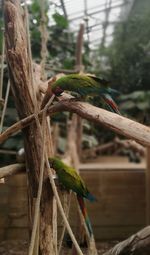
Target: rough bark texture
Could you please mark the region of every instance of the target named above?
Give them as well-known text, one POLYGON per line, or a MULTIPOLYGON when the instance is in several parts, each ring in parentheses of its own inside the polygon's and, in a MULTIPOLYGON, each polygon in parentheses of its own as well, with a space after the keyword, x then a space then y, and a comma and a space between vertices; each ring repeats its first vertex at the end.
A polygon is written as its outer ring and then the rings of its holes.
MULTIPOLYGON (((105 110, 100 108, 98 108, 87 103, 74 101, 73 99, 69 99, 70 97, 71 96, 67 95, 61 97, 60 102, 50 107, 47 111, 47 115, 51 115, 57 112, 64 111, 68 111, 77 113, 77 114, 83 118, 87 119, 92 122, 94 122, 107 128, 112 130, 117 133, 134 140, 139 143, 145 146, 150 146, 150 128, 141 124, 137 122, 111 112, 105 110)), ((4 141, 10 136, 19 130, 27 126, 32 122, 35 120, 34 115, 32 115, 21 121, 16 123, 15 124, 0 135, 0 144, 4 141)), ((41 110, 38 115, 41 116, 42 112, 41 110)))
POLYGON ((119 243, 110 250, 103 254, 104 255, 141 255, 149 255, 150 253, 150 226, 148 226, 129 238, 124 241, 119 243))
MULTIPOLYGON (((34 93, 32 85, 31 74, 29 59, 27 48, 27 41, 26 30, 24 25, 23 16, 23 12, 21 8, 19 0, 6 0, 4 1, 5 29, 6 55, 11 83, 11 87, 13 94, 16 107, 20 119, 24 118, 30 115, 34 112, 35 105, 33 93, 34 93)), ((40 132, 34 121, 34 123, 23 129, 27 168, 29 169, 28 173, 29 181, 30 197, 32 205, 33 201, 37 194, 38 181, 40 168, 42 140, 40 132)), ((41 205, 41 220, 40 243, 40 253, 46 255, 51 251, 51 254, 55 254, 54 250, 52 234, 52 212, 51 214, 52 205, 51 200, 52 194, 50 190, 50 186, 45 180, 44 184, 41 205)))

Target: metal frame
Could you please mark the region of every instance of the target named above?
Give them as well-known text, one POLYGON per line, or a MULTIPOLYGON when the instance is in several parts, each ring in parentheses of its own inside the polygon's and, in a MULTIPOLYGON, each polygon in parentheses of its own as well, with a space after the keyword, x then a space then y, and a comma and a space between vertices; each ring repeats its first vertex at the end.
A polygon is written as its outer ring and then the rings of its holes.
MULTIPOLYGON (((90 46, 94 46, 94 42, 99 40, 99 44, 101 47, 105 47, 106 42, 109 35, 107 35, 107 29, 110 25, 114 27, 118 22, 125 21, 127 18, 132 8, 133 4, 135 0, 105 0, 105 2, 101 4, 100 5, 98 0, 97 2, 98 4, 89 9, 88 6, 88 1, 90 0, 82 0, 83 5, 83 9, 79 12, 76 12, 69 14, 67 9, 67 5, 72 3, 70 2, 75 0, 73 0, 67 1, 69 0, 60 0, 60 7, 61 7, 65 17, 69 21, 70 25, 70 30, 72 27, 72 29, 76 34, 78 27, 77 27, 80 23, 84 22, 85 24, 85 34, 88 42, 90 46), (111 21, 110 19, 112 11, 117 8, 120 8, 120 16, 123 16, 115 19, 117 20, 115 20, 111 21), (93 33, 97 32, 97 36, 99 34, 98 31, 102 32, 102 36, 99 36, 92 38, 92 32, 94 36, 95 34, 93 33), (95 20, 95 24, 91 25, 91 19, 95 20), (104 13, 104 18, 102 21, 101 18, 101 13, 104 13), (100 13, 100 18, 96 16, 100 13), (75 30, 72 26, 76 26, 75 30), (96 29, 92 29, 95 28, 96 26, 96 29)), ((113 36, 113 31, 112 34, 113 36)))

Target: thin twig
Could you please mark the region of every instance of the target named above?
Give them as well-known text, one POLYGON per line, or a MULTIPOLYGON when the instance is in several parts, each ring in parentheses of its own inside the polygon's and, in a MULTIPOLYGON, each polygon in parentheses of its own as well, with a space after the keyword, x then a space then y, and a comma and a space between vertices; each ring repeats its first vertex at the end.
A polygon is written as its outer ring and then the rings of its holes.
POLYGON ((6 112, 7 105, 10 89, 10 80, 8 80, 6 93, 5 98, 4 107, 3 108, 1 120, 0 127, 0 134, 2 131, 3 127, 4 119, 6 112))
POLYGON ((71 74, 75 73, 79 73, 80 70, 78 69, 74 69, 70 70, 66 69, 61 69, 52 67, 47 64, 46 63, 45 69, 47 70, 51 70, 58 73, 71 74))
POLYGON ((46 4, 45 6, 46 1, 44 0, 40 0, 39 2, 40 6, 41 16, 40 24, 41 40, 41 59, 42 57, 41 64, 41 74, 42 80, 45 80, 45 67, 46 59, 48 55, 47 45, 48 39, 48 33, 46 23, 47 22, 46 15, 46 4))
POLYGON ((4 97, 3 96, 3 82, 4 68, 4 61, 5 49, 5 45, 4 32, 4 28, 1 28, 2 32, 2 48, 1 63, 1 68, 0 83, 0 98, 4 97))
MULTIPOLYGON (((40 167, 39 186, 38 189, 37 198, 35 204, 34 213, 34 217, 32 231, 30 244, 29 249, 29 255, 32 255, 34 250, 35 244, 36 235, 38 230, 39 215, 40 207, 41 196, 42 192, 43 182, 44 168, 44 164, 45 138, 45 128, 46 124, 45 123, 46 114, 47 113, 43 112, 42 119, 42 127, 40 125, 38 117, 37 119, 37 114, 36 115, 35 113, 36 124, 38 121, 39 126, 38 126, 42 136, 42 128, 43 128, 42 150, 41 164, 40 167)), ((31 78, 32 94, 36 113, 37 113, 38 107, 37 104, 36 93, 34 85, 34 79, 33 70, 32 59, 31 44, 30 40, 29 21, 27 4, 26 0, 25 1, 25 13, 26 27, 27 33, 28 47, 29 61, 31 73, 31 78)), ((40 240, 36 240, 36 251, 38 255, 38 245, 39 247, 38 241, 40 240)), ((38 237, 40 236, 38 235, 37 235, 38 237)))
MULTIPOLYGON (((65 192, 64 197, 65 198, 64 201, 65 199, 64 203, 65 213, 68 221, 70 208, 71 201, 71 197, 72 193, 70 191, 69 196, 65 192)), ((61 251, 62 245, 63 240, 66 228, 66 226, 67 225, 63 224, 63 227, 61 235, 59 242, 58 255, 59 255, 61 251)))
MULTIPOLYGON (((40 6, 41 16, 40 28, 41 36, 41 64, 40 62, 41 68, 41 79, 44 80, 45 80, 46 77, 45 72, 45 66, 46 60, 48 56, 48 51, 47 47, 48 37, 47 23, 46 14, 46 1, 40 0, 39 2, 40 6)), ((57 249, 57 208, 55 200, 53 196, 53 202, 52 200, 53 205, 52 207, 53 223, 52 227, 53 235, 53 242, 56 249, 57 249)), ((49 155, 50 153, 52 157, 54 152, 53 148, 51 132, 50 119, 49 115, 46 120, 47 122, 47 130, 49 138, 49 142, 48 144, 50 148, 49 155)), ((54 97, 52 97, 49 102, 47 106, 50 105, 54 97)), ((42 106, 43 108, 43 103, 42 106)), ((48 155, 48 150, 47 153, 48 155)), ((49 98, 48 99, 49 101, 49 98)))
POLYGON ((13 150, 1 149, 0 150, 0 154, 14 155, 17 155, 17 151, 13 150))
POLYGON ((31 45, 30 38, 29 20, 29 16, 28 11, 27 1, 25 0, 25 18, 26 24, 27 40, 28 51, 29 57, 29 63, 30 67, 31 81, 32 93, 34 94, 32 94, 35 107, 36 112, 37 110, 37 106, 36 93, 34 85, 34 77, 33 72, 32 57, 31 45))
MULTIPOLYGON (((46 126, 46 122, 45 124, 46 118, 46 111, 43 111, 42 120, 42 125, 40 125, 40 122, 37 115, 35 115, 35 119, 37 126, 39 129, 41 136, 43 136, 42 141, 43 141, 42 146, 42 156, 41 160, 40 171, 39 184, 37 197, 35 205, 34 218, 33 226, 32 231, 31 238, 28 255, 33 255, 33 251, 35 243, 36 233, 38 225, 38 221, 39 215, 40 205, 42 190, 43 183, 44 165, 45 146, 46 126), (43 135, 42 132, 42 127, 43 129, 43 135)), ((45 107, 46 110, 52 102, 54 98, 54 95, 45 107)))
POLYGON ((28 255, 32 255, 33 253, 34 246, 35 242, 36 233, 37 229, 38 221, 40 206, 41 197, 43 184, 44 165, 44 160, 45 144, 45 120, 46 116, 44 112, 43 114, 42 125, 43 130, 42 149, 42 153, 40 169, 39 185, 38 190, 37 197, 35 205, 34 216, 32 231, 30 244, 29 249, 28 255))

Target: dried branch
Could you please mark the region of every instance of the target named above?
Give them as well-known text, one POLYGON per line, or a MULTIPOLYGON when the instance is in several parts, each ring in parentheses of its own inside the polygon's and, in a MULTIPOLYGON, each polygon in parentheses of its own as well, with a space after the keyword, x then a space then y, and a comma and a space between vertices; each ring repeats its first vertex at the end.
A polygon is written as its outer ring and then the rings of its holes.
POLYGON ((123 241, 119 243, 110 250, 104 253, 103 255, 130 255, 128 254, 137 255, 149 255, 150 251, 150 226, 148 226, 143 229, 130 237, 124 241, 123 241))
POLYGON ((113 148, 115 146, 114 142, 109 142, 107 143, 93 147, 86 149, 84 149, 84 153, 83 157, 85 158, 89 158, 91 156, 93 157, 97 155, 97 153, 104 153, 104 152, 109 150, 113 148))
POLYGON ((37 195, 34 211, 33 225, 32 230, 31 239, 29 247, 28 255, 32 255, 33 253, 36 238, 36 234, 38 223, 39 214, 40 210, 40 205, 42 190, 43 185, 44 167, 44 161, 45 143, 46 128, 45 120, 46 122, 46 117, 45 112, 43 112, 42 121, 43 134, 42 141, 43 141, 42 146, 42 152, 40 166, 40 170, 39 183, 37 195))
POLYGON ((132 140, 122 140, 117 137, 114 139, 114 142, 118 145, 128 149, 129 148, 133 149, 135 151, 140 153, 140 155, 144 156, 146 154, 146 150, 143 146, 136 142, 132 140))
POLYGON ((12 164, 14 165, 10 165, 0 168, 0 179, 6 177, 10 176, 17 173, 24 172, 25 172, 25 164, 12 164))
MULTIPOLYGON (((64 211, 67 218, 68 221, 70 208, 71 202, 71 192, 68 194, 66 191, 63 197, 64 197, 64 211)), ((61 254, 61 250, 64 237, 66 229, 66 225, 64 223, 61 235, 59 240, 58 255, 59 255, 61 254)))
POLYGON ((46 60, 48 56, 48 51, 47 47, 48 37, 49 36, 47 28, 47 24, 46 9, 46 1, 41 0, 39 1, 40 7, 41 16, 40 23, 40 27, 39 27, 41 35, 41 59, 42 57, 41 61, 40 66, 41 64, 41 76, 42 80, 45 80, 46 75, 45 72, 45 66, 46 60))
POLYGON ((3 83, 4 69, 4 65, 5 51, 5 47, 4 32, 4 27, 1 27, 2 35, 2 50, 1 61, 1 65, 0 80, 0 98, 4 97, 3 96, 3 83))
POLYGON ((2 132, 4 121, 5 116, 7 107, 8 100, 10 89, 10 80, 8 80, 6 92, 5 98, 4 105, 1 118, 0 125, 0 134, 2 132))
POLYGON ((45 69, 47 70, 51 70, 55 72, 60 73, 70 74, 79 73, 80 70, 78 69, 74 69, 70 70, 66 69, 61 69, 48 66, 50 65, 45 65, 45 69))
MULTIPOLYGON (((66 96, 67 95, 61 97, 60 102, 59 102, 52 106, 50 106, 46 112, 47 115, 51 115, 57 112, 66 111, 77 113, 80 116, 92 122, 94 122, 112 130, 117 133, 134 140, 139 143, 145 146, 150 146, 150 128, 139 123, 122 116, 116 114, 83 102, 78 102, 76 101, 68 95, 66 96)), ((32 122, 35 121, 34 117, 35 115, 33 114, 28 117, 18 122, 13 125, 0 135, 0 143, 4 142, 7 138, 16 132, 23 128, 27 126, 32 122)), ((39 112, 38 116, 40 119, 42 112, 45 110, 43 110, 39 112)))
POLYGON ((80 24, 80 27, 77 40, 76 51, 76 64, 75 69, 78 70, 83 71, 84 67, 82 63, 82 56, 83 42, 84 26, 84 24, 80 24))

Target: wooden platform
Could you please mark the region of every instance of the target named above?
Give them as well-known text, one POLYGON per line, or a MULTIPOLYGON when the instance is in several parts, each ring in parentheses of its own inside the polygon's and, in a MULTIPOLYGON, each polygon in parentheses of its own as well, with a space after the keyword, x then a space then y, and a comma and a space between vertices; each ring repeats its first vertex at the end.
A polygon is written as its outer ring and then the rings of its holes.
MULTIPOLYGON (((145 163, 137 164, 132 164, 122 160, 116 163, 105 159, 106 162, 81 164, 80 167, 81 174, 89 189, 96 197, 98 201, 94 203, 87 202, 90 217, 94 227, 95 236, 97 240, 106 239, 123 239, 145 226, 145 163)), ((4 184, 0 183, 0 198, 1 196, 0 205, 0 239, 16 239, 18 238, 23 239, 28 237, 28 232, 27 228, 28 224, 27 217, 27 191, 26 182, 27 182, 25 174, 21 174, 7 178, 4 184)), ((74 202, 71 203, 75 206, 71 206, 70 217, 72 226, 75 228, 77 223, 77 217, 76 206, 74 202)))

